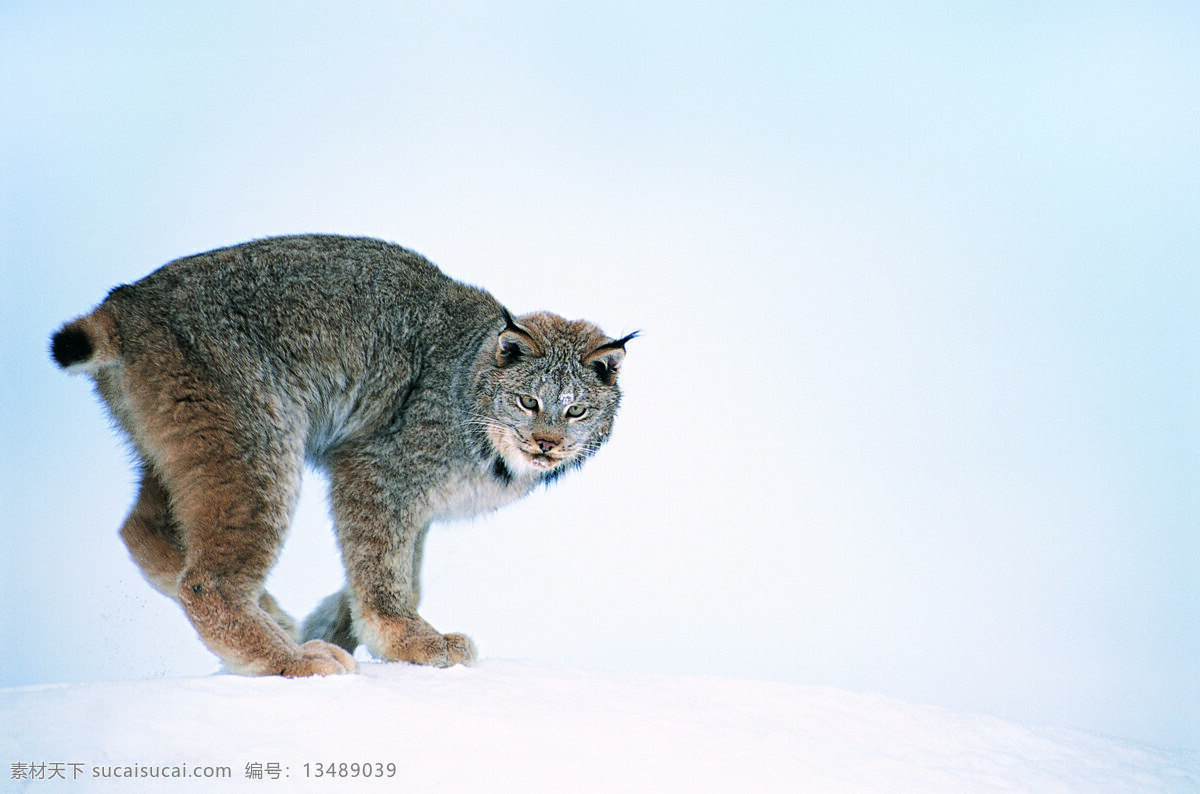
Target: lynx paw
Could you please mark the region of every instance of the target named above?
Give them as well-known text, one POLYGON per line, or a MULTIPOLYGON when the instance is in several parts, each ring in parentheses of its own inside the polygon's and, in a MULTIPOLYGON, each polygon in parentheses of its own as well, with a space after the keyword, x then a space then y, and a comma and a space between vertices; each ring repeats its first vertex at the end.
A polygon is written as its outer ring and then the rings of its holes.
POLYGON ((286 665, 279 674, 285 677, 301 677, 317 675, 330 675, 358 672, 357 664, 351 655, 341 648, 320 640, 311 640, 300 646, 300 654, 286 665))
POLYGON ((459 633, 441 634, 419 617, 415 618, 390 617, 380 618, 361 626, 364 640, 373 653, 389 661, 401 661, 417 664, 440 667, 448 667, 457 664, 471 665, 476 659, 476 648, 468 636, 459 633))
POLYGON ((477 654, 474 644, 470 638, 460 633, 452 633, 443 635, 437 634, 416 637, 399 644, 400 653, 397 659, 412 663, 440 667, 448 667, 458 664, 470 665, 475 662, 477 654))

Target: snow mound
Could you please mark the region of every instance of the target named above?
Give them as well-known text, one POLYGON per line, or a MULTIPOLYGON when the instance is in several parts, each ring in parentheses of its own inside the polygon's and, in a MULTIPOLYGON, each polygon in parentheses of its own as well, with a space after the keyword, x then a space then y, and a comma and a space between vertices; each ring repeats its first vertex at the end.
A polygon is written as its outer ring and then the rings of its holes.
POLYGON ((475 667, 440 670, 393 664, 364 664, 360 675, 297 680, 219 675, 201 678, 0 689, 0 790, 300 791, 383 790, 458 792, 956 792, 1180 792, 1200 790, 1200 754, 1152 748, 1067 729, 1022 726, 995 718, 829 688, 705 677, 668 677, 589 672, 490 659, 475 667))

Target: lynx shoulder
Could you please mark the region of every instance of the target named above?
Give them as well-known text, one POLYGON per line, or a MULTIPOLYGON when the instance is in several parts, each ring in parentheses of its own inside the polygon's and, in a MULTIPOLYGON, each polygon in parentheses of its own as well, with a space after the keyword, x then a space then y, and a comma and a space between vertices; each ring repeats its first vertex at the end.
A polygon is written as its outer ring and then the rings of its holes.
POLYGON ((353 652, 361 642, 382 659, 443 666, 471 662, 476 652, 469 637, 438 632, 417 613, 422 542, 432 522, 489 512, 582 464, 609 438, 620 401, 618 376, 631 335, 614 339, 592 324, 541 312, 514 317, 486 291, 453 280, 411 250, 375 240, 329 236, 297 236, 262 240, 173 261, 133 284, 118 287, 92 312, 66 324, 52 338, 51 355, 65 370, 87 374, 137 453, 141 477, 137 501, 119 532, 149 583, 179 603, 204 643, 235 672, 292 676, 353 672, 353 652), (299 629, 263 587, 291 521, 305 460, 329 473, 332 515, 347 577, 345 589, 327 598, 299 629))

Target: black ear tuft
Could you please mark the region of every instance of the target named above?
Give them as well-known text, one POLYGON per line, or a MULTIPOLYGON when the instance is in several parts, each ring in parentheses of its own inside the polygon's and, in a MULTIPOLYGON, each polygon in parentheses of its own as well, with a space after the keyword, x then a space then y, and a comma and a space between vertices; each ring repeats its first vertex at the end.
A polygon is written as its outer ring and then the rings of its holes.
POLYGON ((636 338, 640 335, 641 331, 635 331, 611 343, 611 346, 616 347, 620 347, 623 351, 626 343, 636 338))
POLYGON ((617 340, 604 344, 585 357, 584 362, 594 370, 602 382, 608 385, 613 385, 625 355, 625 344, 638 336, 639 332, 636 331, 617 340))

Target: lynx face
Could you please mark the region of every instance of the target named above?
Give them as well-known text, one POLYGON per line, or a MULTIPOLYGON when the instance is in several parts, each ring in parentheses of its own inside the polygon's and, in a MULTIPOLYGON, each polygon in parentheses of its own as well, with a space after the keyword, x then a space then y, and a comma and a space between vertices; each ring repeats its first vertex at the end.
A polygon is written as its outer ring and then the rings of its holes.
POLYGON ((613 342, 595 326, 583 321, 570 322, 548 313, 526 315, 517 321, 505 316, 506 325, 497 338, 493 359, 485 364, 476 405, 477 415, 495 452, 510 476, 552 479, 585 461, 608 437, 621 396, 615 380, 630 336, 613 342))

